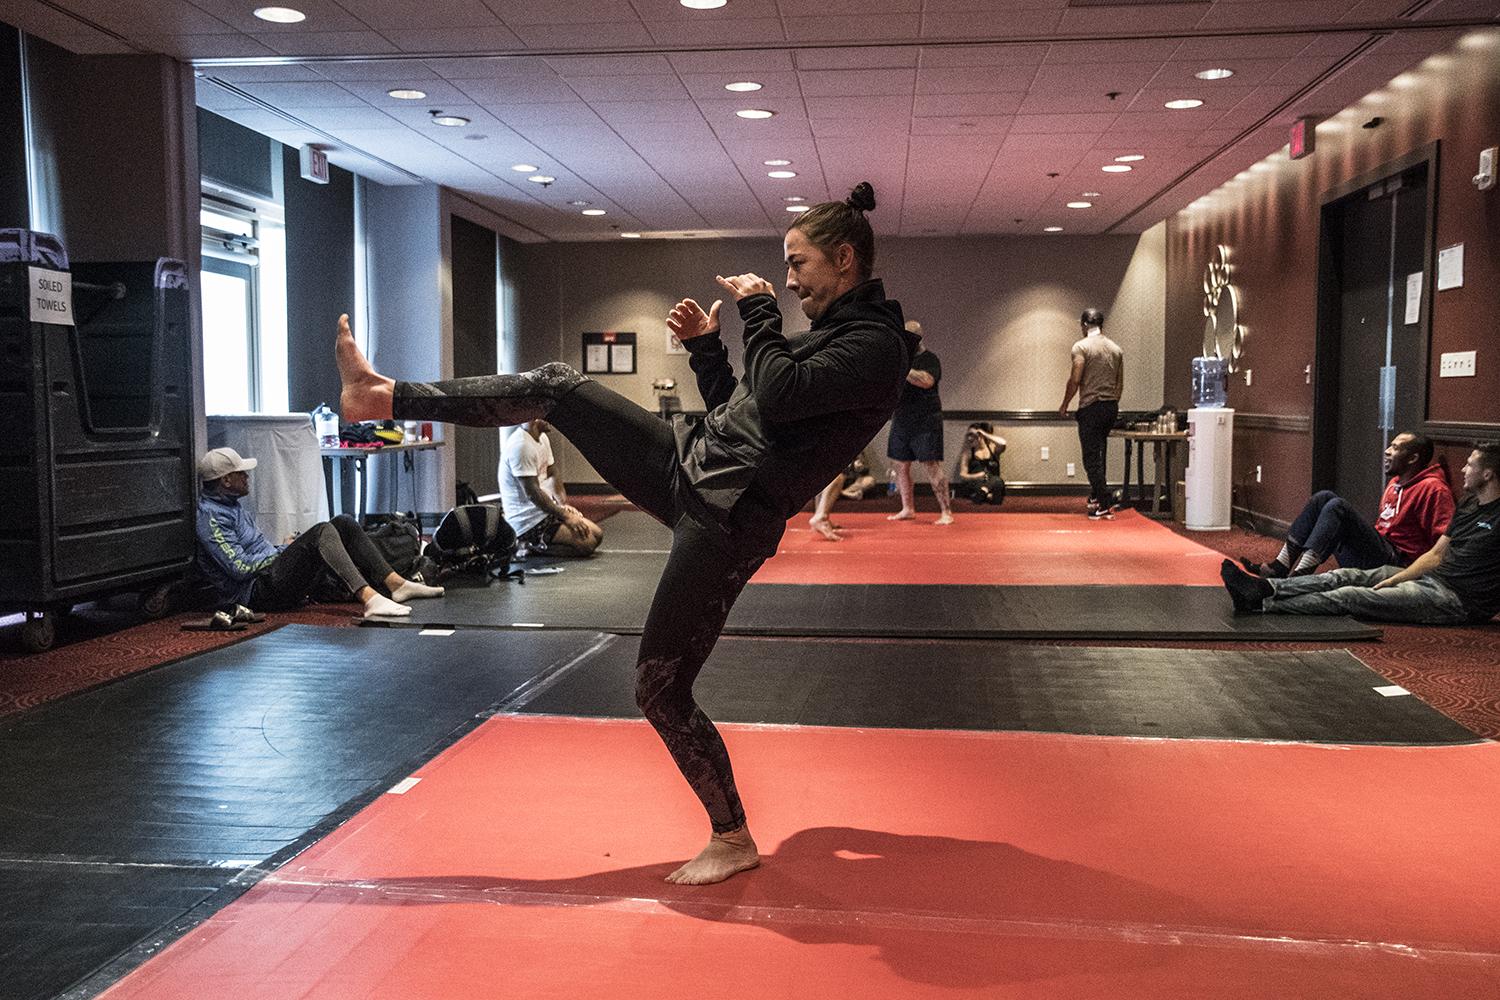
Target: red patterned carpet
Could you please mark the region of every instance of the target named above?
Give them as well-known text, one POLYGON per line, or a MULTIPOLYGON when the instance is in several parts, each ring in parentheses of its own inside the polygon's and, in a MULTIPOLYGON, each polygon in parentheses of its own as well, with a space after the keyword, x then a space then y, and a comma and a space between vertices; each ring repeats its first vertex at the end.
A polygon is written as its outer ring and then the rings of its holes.
MULTIPOLYGON (((355 605, 322 605, 272 617, 272 621, 232 634, 182 632, 181 623, 202 614, 185 614, 139 625, 132 611, 107 606, 85 608, 59 625, 59 646, 43 654, 23 654, 12 629, 0 629, 0 717, 143 670, 247 638, 283 624, 354 625, 355 605)), ((1483 737, 1500 740, 1500 623, 1481 627, 1443 628, 1387 626, 1384 641, 1349 644, 1349 650, 1377 671, 1483 737)), ((1280 542, 1239 527, 1223 533, 1190 533, 1175 525, 1180 534, 1232 556, 1245 555, 1264 560, 1274 557, 1280 542)), ((1070 497, 1013 497, 1002 507, 1007 513, 1034 512, 1063 513, 1081 511, 1082 499, 1070 497)), ((571 501, 589 517, 600 521, 628 506, 617 496, 574 496, 571 501)), ((841 502, 839 510, 870 512, 896 510, 895 499, 884 496, 861 502, 841 502)), ((1306 643, 1254 643, 1246 648, 1291 650, 1318 648, 1306 643)), ((993 509, 958 503, 957 516, 983 516, 993 509)), ((920 497, 919 510, 936 511, 934 500, 920 497)), ((1191 643, 1139 643, 1193 647, 1191 643)))

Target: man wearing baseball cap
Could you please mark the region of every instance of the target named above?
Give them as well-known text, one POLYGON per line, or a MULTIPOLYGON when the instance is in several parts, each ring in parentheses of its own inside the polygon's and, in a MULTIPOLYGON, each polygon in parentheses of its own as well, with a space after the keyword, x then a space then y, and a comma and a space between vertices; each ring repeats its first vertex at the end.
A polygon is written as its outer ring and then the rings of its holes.
POLYGON ((198 507, 199 567, 213 584, 222 605, 236 604, 259 610, 285 610, 301 605, 325 568, 332 571, 364 605, 364 616, 404 616, 411 613, 404 600, 442 596, 444 590, 408 580, 395 573, 356 521, 345 514, 315 525, 278 549, 265 537, 239 499, 249 494, 249 473, 258 463, 228 447, 209 450, 198 463, 202 487, 198 507), (377 583, 389 593, 389 598, 375 589, 377 583))

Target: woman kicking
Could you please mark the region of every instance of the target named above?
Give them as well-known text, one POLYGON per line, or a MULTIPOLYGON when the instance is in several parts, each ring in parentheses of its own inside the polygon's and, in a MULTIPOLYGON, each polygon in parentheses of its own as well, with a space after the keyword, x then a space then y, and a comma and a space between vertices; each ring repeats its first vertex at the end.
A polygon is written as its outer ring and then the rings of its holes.
POLYGON ((709 815, 713 834, 703 851, 669 876, 668 881, 691 884, 715 883, 759 864, 722 739, 692 696, 694 683, 740 591, 764 560, 774 554, 788 520, 854 458, 892 415, 909 368, 916 340, 904 332, 902 312, 873 275, 874 235, 864 213, 876 207, 872 186, 861 182, 846 201, 821 203, 799 217, 785 235, 786 287, 798 296, 812 329, 790 340, 783 335, 774 286, 752 273, 715 279, 736 301, 744 327, 744 374, 736 381, 720 336, 719 300, 706 311, 691 298, 677 303, 666 322, 685 347, 707 409, 703 421, 673 425, 558 362, 531 371, 427 383, 397 382, 377 374, 361 354, 342 316, 337 343, 344 419, 434 420, 476 426, 504 426, 544 417, 570 440, 601 475, 627 498, 673 530, 673 545, 644 626, 637 665, 636 699, 709 815))

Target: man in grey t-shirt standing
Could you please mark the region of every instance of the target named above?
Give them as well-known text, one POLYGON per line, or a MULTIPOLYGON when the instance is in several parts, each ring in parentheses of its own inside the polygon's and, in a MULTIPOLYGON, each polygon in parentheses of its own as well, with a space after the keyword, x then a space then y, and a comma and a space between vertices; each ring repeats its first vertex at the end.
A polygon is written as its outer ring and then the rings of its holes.
POLYGON ((1071 347, 1071 369, 1059 415, 1067 418, 1070 404, 1076 393, 1079 399, 1076 417, 1084 467, 1090 483, 1090 493, 1087 508, 1090 518, 1108 517, 1115 499, 1108 487, 1106 468, 1107 437, 1116 420, 1123 387, 1123 350, 1103 333, 1104 314, 1096 309, 1087 309, 1080 316, 1084 335, 1071 347))

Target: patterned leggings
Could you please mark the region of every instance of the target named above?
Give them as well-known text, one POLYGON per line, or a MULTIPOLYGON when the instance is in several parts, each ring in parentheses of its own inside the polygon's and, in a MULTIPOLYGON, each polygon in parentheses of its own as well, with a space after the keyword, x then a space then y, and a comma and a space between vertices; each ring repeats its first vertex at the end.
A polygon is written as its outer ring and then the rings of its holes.
POLYGON ((576 446, 600 474, 626 497, 673 530, 673 544, 644 626, 637 662, 636 700, 707 812, 715 833, 729 832, 746 824, 728 754, 720 734, 693 697, 693 683, 715 644, 736 598, 765 557, 740 551, 732 539, 701 525, 685 513, 679 494, 683 490, 672 430, 664 420, 559 363, 518 375, 494 375, 432 383, 396 383, 395 418, 424 419, 478 426, 494 426, 545 417, 576 446))

